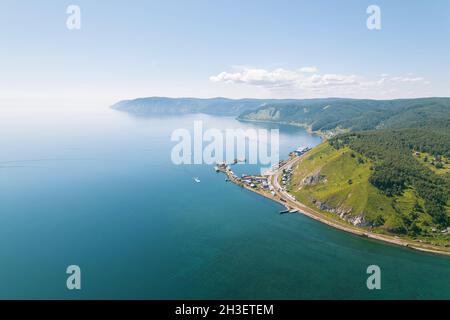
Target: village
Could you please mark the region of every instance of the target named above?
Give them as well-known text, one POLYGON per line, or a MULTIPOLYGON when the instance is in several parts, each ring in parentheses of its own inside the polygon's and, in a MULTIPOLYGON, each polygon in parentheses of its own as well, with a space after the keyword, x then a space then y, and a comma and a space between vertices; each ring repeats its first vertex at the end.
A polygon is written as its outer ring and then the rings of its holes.
MULTIPOLYGON (((290 166, 283 168, 286 164, 290 161, 305 154, 312 149, 308 147, 299 147, 298 149, 290 153, 288 160, 281 160, 265 173, 261 175, 253 175, 243 174, 239 176, 235 174, 231 167, 241 162, 245 162, 245 160, 239 160, 235 159, 230 165, 223 161, 217 164, 215 167, 216 172, 221 172, 227 175, 227 180, 241 186, 251 190, 264 196, 273 199, 277 198, 277 192, 283 192, 283 195, 294 201, 296 200, 292 195, 288 194, 286 189, 290 182, 293 172, 293 168, 290 166), (279 168, 282 168, 281 182, 281 187, 276 180, 275 182, 275 186, 272 184, 271 177, 279 168)), ((280 214, 289 213, 296 213, 298 210, 291 208, 286 204, 286 200, 282 198, 278 199, 285 204, 286 210, 280 212, 280 214)))

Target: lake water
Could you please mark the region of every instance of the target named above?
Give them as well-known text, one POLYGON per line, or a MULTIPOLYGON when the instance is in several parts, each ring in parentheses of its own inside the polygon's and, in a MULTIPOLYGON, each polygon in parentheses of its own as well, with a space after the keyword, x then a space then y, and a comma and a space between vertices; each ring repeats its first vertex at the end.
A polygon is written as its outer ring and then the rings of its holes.
MULTIPOLYGON (((210 165, 174 166, 169 157, 174 143, 169 140, 172 130, 179 128, 192 129, 194 120, 202 120, 208 128, 261 128, 257 124, 241 123, 233 119, 196 115, 162 118, 135 118, 107 108, 12 109, 1 108, 0 120, 0 298, 46 298, 203 299, 303 299, 326 298, 349 299, 450 299, 450 258, 415 252, 347 234, 300 215, 279 215, 282 206, 226 182, 224 176, 214 172, 210 165), (66 268, 70 265, 80 265, 82 272, 82 290, 74 292, 66 289, 66 268), (382 290, 370 291, 366 288, 367 266, 379 265, 382 272, 382 290), (192 177, 199 177, 202 183, 195 183, 192 177)), ((321 141, 299 128, 265 125, 266 128, 279 128, 281 135, 281 153, 283 157, 300 145, 314 146, 321 141)), ((258 172, 258 167, 245 165, 236 171, 258 172)))

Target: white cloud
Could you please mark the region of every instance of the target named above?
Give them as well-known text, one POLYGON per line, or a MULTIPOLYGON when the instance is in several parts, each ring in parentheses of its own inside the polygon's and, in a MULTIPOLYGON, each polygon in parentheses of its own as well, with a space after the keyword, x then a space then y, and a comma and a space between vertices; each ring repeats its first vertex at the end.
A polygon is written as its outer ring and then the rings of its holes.
POLYGON ((326 74, 322 75, 314 74, 314 75, 303 80, 299 83, 301 88, 314 87, 318 88, 322 87, 345 86, 352 86, 359 85, 358 77, 355 75, 348 75, 330 74, 326 74))
POLYGON ((217 83, 243 84, 266 91, 269 96, 271 95, 284 97, 288 96, 313 97, 339 96, 358 97, 383 97, 391 94, 417 90, 414 86, 419 86, 430 83, 422 77, 410 75, 404 76, 397 76, 384 73, 375 78, 370 79, 359 75, 353 74, 319 73, 317 67, 305 67, 294 70, 289 70, 281 68, 272 70, 244 67, 236 67, 233 72, 222 72, 217 75, 210 77, 211 81, 217 83))
MULTIPOLYGON (((215 76, 210 77, 211 82, 221 82, 239 84, 244 84, 270 88, 285 87, 289 87, 302 89, 339 86, 358 85, 358 77, 354 75, 326 74, 320 75, 321 74, 305 75, 302 67, 299 72, 291 71, 279 68, 272 71, 261 69, 244 68, 241 70, 233 73, 227 72, 223 72, 215 76)), ((307 67, 309 72, 312 72, 318 68, 307 67)))
POLYGON ((424 81, 424 78, 420 77, 407 77, 398 76, 390 78, 391 81, 408 82, 419 82, 424 81))
POLYGON ((300 69, 300 72, 307 73, 316 73, 318 72, 318 68, 316 67, 304 67, 300 69))
POLYGON ((263 69, 253 69, 245 68, 239 72, 231 73, 227 72, 223 72, 215 76, 210 77, 211 82, 216 82, 239 83, 252 85, 259 86, 276 87, 281 86, 288 86, 297 80, 298 76, 295 72, 290 71, 279 68, 272 71, 268 71, 263 69))

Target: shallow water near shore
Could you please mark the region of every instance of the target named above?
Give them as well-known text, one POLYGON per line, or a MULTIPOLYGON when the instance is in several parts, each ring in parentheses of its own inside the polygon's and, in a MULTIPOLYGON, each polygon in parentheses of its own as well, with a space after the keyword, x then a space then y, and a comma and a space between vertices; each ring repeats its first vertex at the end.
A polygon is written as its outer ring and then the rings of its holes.
MULTIPOLYGON (((334 229, 301 215, 279 215, 280 205, 225 181, 225 175, 216 174, 210 165, 175 166, 171 161, 171 149, 176 144, 169 139, 173 130, 180 128, 192 130, 194 121, 202 120, 206 127, 222 129, 243 128, 280 128, 280 153, 283 158, 300 145, 313 146, 321 142, 300 128, 271 124, 241 123, 232 118, 195 115, 179 117, 137 118, 105 107, 85 108, 1 108, 0 123, 0 298, 115 299, 355 299, 450 299, 450 258, 418 252, 354 236, 334 229), (74 293, 66 289, 66 268, 70 265, 80 265, 82 272, 82 290, 74 293), (368 291, 366 270, 369 265, 379 265, 382 272, 382 290, 368 291), (195 183, 192 177, 199 177, 202 183, 195 183)), ((239 173, 255 173, 260 170, 258 165, 237 165, 235 171, 239 173)))

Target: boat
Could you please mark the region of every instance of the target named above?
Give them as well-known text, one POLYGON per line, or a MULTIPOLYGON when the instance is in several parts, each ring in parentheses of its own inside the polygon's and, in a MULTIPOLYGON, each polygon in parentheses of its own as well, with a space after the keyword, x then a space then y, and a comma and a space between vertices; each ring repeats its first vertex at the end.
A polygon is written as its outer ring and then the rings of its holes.
POLYGON ((201 181, 198 177, 194 177, 194 180, 196 183, 200 183, 201 181))
POLYGON ((219 172, 220 170, 218 166, 215 166, 214 168, 216 172, 219 172))
POLYGON ((290 213, 298 213, 299 211, 297 209, 293 209, 288 212, 290 213))

